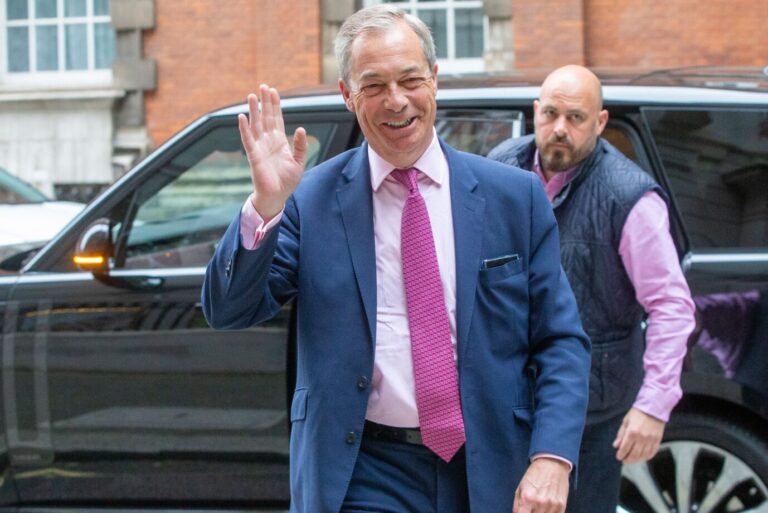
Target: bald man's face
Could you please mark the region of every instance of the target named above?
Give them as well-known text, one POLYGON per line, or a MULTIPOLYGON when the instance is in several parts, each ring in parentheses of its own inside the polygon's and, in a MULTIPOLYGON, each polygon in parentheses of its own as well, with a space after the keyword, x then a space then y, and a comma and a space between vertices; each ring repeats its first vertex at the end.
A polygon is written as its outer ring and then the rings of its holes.
POLYGON ((599 84, 596 78, 580 76, 576 74, 551 74, 542 86, 539 100, 534 102, 534 121, 536 145, 539 150, 542 168, 549 178, 554 173, 567 170, 579 164, 588 156, 595 146, 597 138, 602 132, 608 119, 607 111, 601 110, 599 84))

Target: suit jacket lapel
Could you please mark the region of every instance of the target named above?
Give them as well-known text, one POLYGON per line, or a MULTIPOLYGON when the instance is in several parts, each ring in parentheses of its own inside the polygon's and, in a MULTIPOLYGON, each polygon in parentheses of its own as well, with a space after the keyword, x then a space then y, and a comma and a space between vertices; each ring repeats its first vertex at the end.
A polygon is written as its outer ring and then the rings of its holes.
POLYGON ((441 141, 442 146, 448 161, 450 176, 451 197, 456 259, 456 278, 457 340, 460 359, 466 351, 468 343, 468 335, 475 298, 475 293, 480 265, 481 246, 482 242, 485 201, 477 191, 478 182, 472 170, 461 155, 441 141))
POLYGON ((375 242, 374 244, 372 194, 369 163, 367 156, 367 145, 363 145, 342 169, 337 194, 342 219, 359 292, 366 316, 372 341, 375 341, 376 294, 375 242))

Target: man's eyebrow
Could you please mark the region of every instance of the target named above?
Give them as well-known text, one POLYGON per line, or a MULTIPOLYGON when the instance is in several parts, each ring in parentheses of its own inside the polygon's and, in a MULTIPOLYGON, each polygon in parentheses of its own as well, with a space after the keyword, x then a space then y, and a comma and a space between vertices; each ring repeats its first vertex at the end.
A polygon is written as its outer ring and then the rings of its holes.
MULTIPOLYGON (((380 79, 382 76, 380 72, 374 71, 364 71, 358 79, 363 80, 380 79)), ((421 67, 413 65, 403 69, 398 72, 399 76, 403 76, 411 74, 416 72, 423 73, 424 71, 421 67)))
POLYGON ((381 74, 377 72, 373 71, 369 71, 367 72, 363 72, 360 77, 360 80, 371 79, 376 79, 381 77, 381 74))

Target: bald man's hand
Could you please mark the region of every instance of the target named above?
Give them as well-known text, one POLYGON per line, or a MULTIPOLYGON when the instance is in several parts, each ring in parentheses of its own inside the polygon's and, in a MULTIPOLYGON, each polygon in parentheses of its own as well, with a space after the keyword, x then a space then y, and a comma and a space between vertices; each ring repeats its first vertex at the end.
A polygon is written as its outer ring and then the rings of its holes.
POLYGON ((626 464, 634 463, 648 460, 654 457, 658 451, 663 435, 666 423, 632 407, 624 418, 616 438, 613 443, 613 447, 617 449, 617 459, 626 464))

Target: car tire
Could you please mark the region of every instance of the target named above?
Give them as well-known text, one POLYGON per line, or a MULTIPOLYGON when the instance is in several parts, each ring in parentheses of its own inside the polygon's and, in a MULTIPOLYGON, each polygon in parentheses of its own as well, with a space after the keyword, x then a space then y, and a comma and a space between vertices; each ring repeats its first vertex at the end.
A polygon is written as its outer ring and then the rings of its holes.
POLYGON ((679 412, 674 414, 666 430, 664 439, 658 454, 651 461, 623 466, 620 505, 617 512, 644 513, 718 513, 759 512, 768 511, 768 444, 754 432, 731 420, 721 417, 688 412, 679 412))

